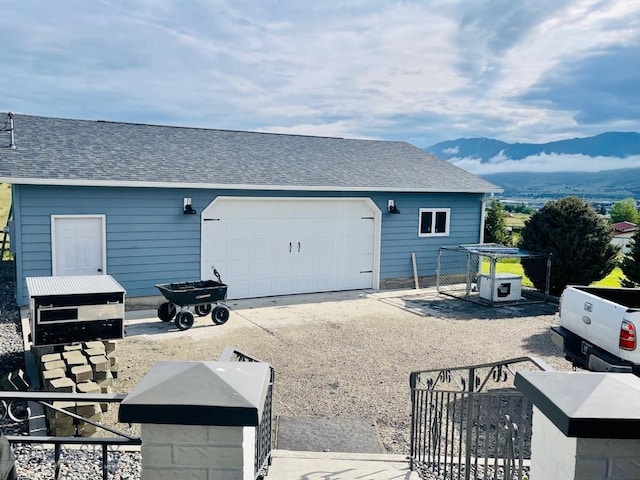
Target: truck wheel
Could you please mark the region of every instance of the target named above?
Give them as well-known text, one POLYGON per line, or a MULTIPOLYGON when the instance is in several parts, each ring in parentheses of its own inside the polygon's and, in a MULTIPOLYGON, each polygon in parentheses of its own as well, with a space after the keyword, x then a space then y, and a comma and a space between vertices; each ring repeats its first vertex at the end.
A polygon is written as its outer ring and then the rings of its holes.
POLYGON ((213 322, 217 325, 222 325, 228 321, 230 315, 230 311, 226 306, 222 305, 217 305, 213 310, 211 316, 213 322))
POLYGON ((163 322, 168 322, 172 320, 176 314, 177 309, 175 305, 169 302, 166 302, 161 304, 158 308, 157 313, 159 319, 163 322))
POLYGON ((195 305, 194 308, 195 313, 200 317, 206 316, 210 313, 212 308, 211 304, 204 304, 202 305, 195 305))
POLYGON ((175 323, 176 327, 180 330, 187 330, 193 326, 194 322, 194 317, 192 313, 188 311, 181 311, 176 314, 175 319, 175 323))

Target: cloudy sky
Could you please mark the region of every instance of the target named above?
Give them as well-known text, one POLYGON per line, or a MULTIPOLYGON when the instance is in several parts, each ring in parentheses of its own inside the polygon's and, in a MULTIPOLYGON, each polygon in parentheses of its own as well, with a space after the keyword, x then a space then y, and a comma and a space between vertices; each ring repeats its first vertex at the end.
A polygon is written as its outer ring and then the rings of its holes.
POLYGON ((0 110, 36 115, 333 136, 404 140, 420 147, 459 137, 490 137, 509 142, 543 142, 612 131, 640 131, 640 0, 320 0, 91 0, 0 0, 0 110))

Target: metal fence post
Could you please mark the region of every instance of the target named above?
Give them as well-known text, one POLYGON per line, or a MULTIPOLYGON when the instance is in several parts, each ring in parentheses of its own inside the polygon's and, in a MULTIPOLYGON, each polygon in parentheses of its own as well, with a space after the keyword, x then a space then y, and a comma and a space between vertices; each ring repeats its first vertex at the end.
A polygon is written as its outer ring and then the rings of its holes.
POLYGON ((415 446, 416 424, 416 374, 412 373, 410 376, 411 405, 411 420, 410 443, 410 470, 413 471, 414 469, 415 446))
MULTIPOLYGON (((475 370, 473 367, 468 370, 468 384, 467 388, 468 392, 468 397, 466 429, 465 448, 465 464, 469 467, 471 460, 471 448, 470 448, 472 440, 473 410, 473 403, 475 387, 475 370)), ((470 480, 470 468, 465 468, 465 480, 470 480)))

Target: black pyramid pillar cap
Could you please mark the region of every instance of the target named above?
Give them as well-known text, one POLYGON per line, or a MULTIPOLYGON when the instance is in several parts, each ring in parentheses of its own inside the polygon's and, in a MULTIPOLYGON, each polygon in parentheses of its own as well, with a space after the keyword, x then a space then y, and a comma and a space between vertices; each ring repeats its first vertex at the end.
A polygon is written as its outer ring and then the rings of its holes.
POLYGON ((548 372, 517 372, 515 386, 563 433, 569 437, 620 439, 640 439, 640 378, 628 373, 562 372, 552 371, 548 372))
POLYGON ((259 424, 270 380, 270 365, 260 362, 158 362, 151 369, 124 399, 121 403, 118 418, 120 422, 129 423, 223 426, 255 426, 259 424))

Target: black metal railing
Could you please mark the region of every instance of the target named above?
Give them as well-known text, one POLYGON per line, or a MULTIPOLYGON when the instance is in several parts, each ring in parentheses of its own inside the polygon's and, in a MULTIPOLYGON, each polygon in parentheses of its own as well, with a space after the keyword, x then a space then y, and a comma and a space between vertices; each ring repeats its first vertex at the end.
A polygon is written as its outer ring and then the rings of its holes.
MULTIPOLYGON (((255 460, 254 471, 256 479, 266 476, 266 472, 271 462, 272 440, 272 418, 273 388, 275 377, 275 370, 270 365, 270 379, 260 422, 256 429, 255 460)), ((218 359, 219 361, 262 362, 262 361, 238 350, 233 347, 226 347, 218 359)))
POLYGON ((70 445, 87 447, 99 451, 99 455, 91 455, 98 458, 103 480, 107 480, 108 474, 109 454, 121 453, 120 447, 139 447, 141 443, 140 438, 117 430, 111 427, 56 406, 57 402, 80 404, 88 402, 118 404, 123 400, 126 394, 94 394, 0 391, 0 428, 2 432, 25 433, 4 435, 12 446, 18 444, 53 445, 54 480, 60 479, 61 473, 63 446, 70 445), (47 436, 44 411, 57 412, 63 416, 72 418, 74 423, 91 425, 111 435, 99 437, 65 436, 47 436))
POLYGON ((514 387, 515 372, 526 370, 552 370, 542 360, 528 357, 521 357, 500 362, 453 368, 411 372, 410 379, 412 410, 410 457, 411 469, 416 470, 423 476, 436 475, 440 478, 468 480, 478 478, 489 479, 520 480, 526 477, 531 451, 532 404, 514 387))
MULTIPOLYGON (((97 422, 68 410, 68 402, 75 404, 87 403, 120 404, 127 394, 93 394, 5 391, 0 391, 0 430, 12 446, 22 444, 53 445, 54 480, 60 480, 62 472, 61 467, 63 460, 63 446, 81 446, 85 452, 90 449, 91 457, 99 462, 103 480, 108 480, 110 456, 141 445, 140 438, 118 430, 103 423, 97 422), (89 424, 102 431, 105 436, 53 436, 47 434, 45 411, 56 412, 72 419, 76 425, 89 424), (59 402, 67 403, 62 409, 59 402)), ((259 425, 256 426, 255 458, 255 479, 261 478, 266 475, 268 467, 271 463, 272 439, 272 408, 275 373, 273 368, 269 366, 270 375, 259 425)), ((233 348, 226 347, 219 359, 221 361, 261 362, 262 361, 233 348)))

